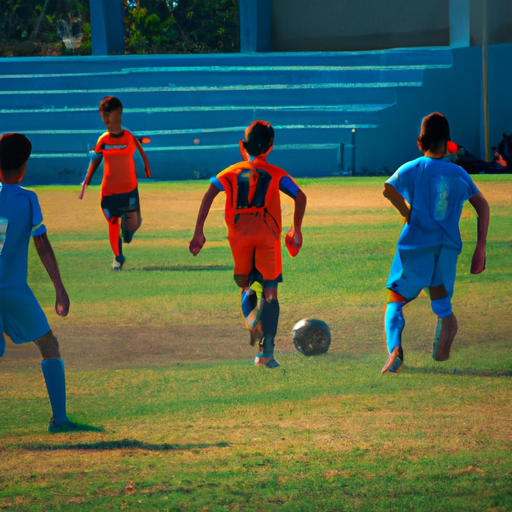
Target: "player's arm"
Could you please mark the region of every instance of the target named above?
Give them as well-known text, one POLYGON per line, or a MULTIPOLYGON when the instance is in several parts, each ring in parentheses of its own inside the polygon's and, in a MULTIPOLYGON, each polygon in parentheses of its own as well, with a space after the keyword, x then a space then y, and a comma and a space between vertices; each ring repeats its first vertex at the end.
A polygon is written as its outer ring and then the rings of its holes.
POLYGON ((145 168, 145 175, 146 179, 151 177, 151 172, 148 160, 140 142, 138 138, 134 137, 136 145, 141 155, 144 162, 145 168))
POLYGON ((78 199, 82 199, 84 195, 86 189, 89 185, 96 171, 100 165, 103 157, 101 153, 97 153, 94 151, 90 151, 90 158, 91 158, 85 178, 81 185, 81 191, 78 199))
POLYGON ((384 188, 383 195, 388 199, 401 215, 405 218, 406 222, 409 222, 410 214, 411 209, 404 198, 396 190, 393 186, 388 183, 384 183, 384 188))
POLYGON ((301 229, 307 203, 307 198, 304 193, 291 178, 290 176, 284 176, 280 182, 280 191, 292 198, 294 201, 294 209, 293 224, 285 235, 285 245, 291 257, 295 257, 299 252, 303 243, 303 239, 301 229))
POLYGON ((298 254, 303 243, 303 239, 301 229, 307 203, 307 197, 299 188, 294 203, 294 209, 293 226, 288 231, 285 237, 285 244, 288 250, 289 254, 293 257, 298 254))
POLYGON ((205 222, 215 197, 222 191, 211 183, 201 203, 196 223, 195 231, 192 239, 189 244, 189 251, 195 256, 200 252, 206 241, 203 231, 205 222))
POLYGON ((472 274, 479 274, 485 270, 485 252, 486 242, 490 217, 490 210, 488 202, 482 194, 478 193, 473 195, 469 200, 476 212, 478 217, 477 224, 477 242, 472 260, 471 271, 472 274))
POLYGON ((36 249, 41 260, 55 288, 56 296, 55 310, 58 315, 64 317, 68 315, 70 303, 68 295, 63 285, 58 266, 54 253, 46 232, 42 233, 43 234, 33 236, 36 249))

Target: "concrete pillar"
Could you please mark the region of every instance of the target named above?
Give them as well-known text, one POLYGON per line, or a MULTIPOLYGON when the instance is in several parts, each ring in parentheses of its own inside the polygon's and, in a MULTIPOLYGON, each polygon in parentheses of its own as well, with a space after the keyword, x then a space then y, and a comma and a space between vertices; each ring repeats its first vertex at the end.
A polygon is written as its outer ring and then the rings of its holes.
POLYGON ((461 47, 466 47, 470 46, 470 0, 449 0, 449 13, 450 35, 450 46, 454 48, 461 47))
POLYGON ((257 52, 272 52, 272 40, 271 36, 272 22, 272 17, 271 0, 239 0, 240 24, 240 49, 241 53, 257 52))
POLYGON ((124 54, 125 50, 124 39, 124 30, 123 19, 124 15, 121 0, 90 0, 90 18, 91 28, 92 50, 93 55, 101 55, 124 54))

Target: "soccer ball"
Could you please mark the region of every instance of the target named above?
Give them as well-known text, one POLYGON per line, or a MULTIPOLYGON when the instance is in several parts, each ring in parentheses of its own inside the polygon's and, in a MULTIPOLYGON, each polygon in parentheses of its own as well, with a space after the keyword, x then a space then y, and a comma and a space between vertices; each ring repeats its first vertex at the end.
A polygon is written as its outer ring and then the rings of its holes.
POLYGON ((306 356, 318 355, 326 353, 328 351, 331 341, 331 335, 329 327, 324 321, 316 319, 301 319, 294 327, 292 331, 292 339, 297 350, 306 356))

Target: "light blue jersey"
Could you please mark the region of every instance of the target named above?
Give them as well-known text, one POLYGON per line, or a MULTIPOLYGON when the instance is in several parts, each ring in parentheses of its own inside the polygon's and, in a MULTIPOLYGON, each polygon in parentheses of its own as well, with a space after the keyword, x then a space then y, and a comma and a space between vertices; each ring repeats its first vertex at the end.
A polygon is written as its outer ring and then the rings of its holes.
POLYGON ((5 344, 3 336, 4 331, 16 343, 21 343, 33 341, 45 335, 50 329, 45 315, 27 284, 28 262, 28 246, 31 236, 40 235, 46 231, 38 199, 36 194, 17 185, 0 183, 0 260, 0 356, 4 354, 5 344))
POLYGON ((40 205, 36 194, 17 185, 0 183, 0 218, 6 229, 3 239, 3 244, 0 255, 0 287, 16 285, 27 282, 28 256, 28 246, 31 236, 43 234, 46 230, 43 221, 40 205))
POLYGON ((457 261, 462 245, 459 228, 459 222, 464 202, 479 192, 468 174, 460 167, 452 163, 428 157, 421 157, 400 167, 387 181, 411 206, 409 222, 405 224, 398 241, 387 283, 387 287, 408 300, 414 299, 423 288, 444 285, 449 299, 453 294, 457 261))
POLYGON ((421 157, 400 167, 387 181, 411 206, 411 212, 409 223, 404 226, 398 242, 398 248, 413 249, 424 247, 436 247, 440 246, 461 251, 462 245, 459 228, 459 222, 464 202, 474 195, 479 193, 479 191, 466 171, 452 163, 428 157, 421 157))

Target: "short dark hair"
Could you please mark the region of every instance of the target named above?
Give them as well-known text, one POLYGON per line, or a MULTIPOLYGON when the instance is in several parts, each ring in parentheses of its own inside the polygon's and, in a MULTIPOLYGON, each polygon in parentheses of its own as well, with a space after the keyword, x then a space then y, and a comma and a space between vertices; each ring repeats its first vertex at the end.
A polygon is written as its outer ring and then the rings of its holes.
POLYGON ((2 172, 15 171, 19 169, 27 161, 30 156, 32 148, 31 142, 25 135, 18 133, 7 133, 0 135, 0 168, 2 172))
POLYGON ((107 96, 101 100, 99 108, 100 112, 109 113, 115 110, 119 109, 123 109, 122 103, 121 102, 118 98, 111 96, 107 96))
POLYGON ((449 124, 446 118, 440 112, 435 112, 423 118, 421 128, 421 132, 417 139, 418 145, 422 151, 437 150, 442 144, 446 145, 447 142, 451 140, 449 124))
POLYGON ((245 136, 245 141, 243 141, 243 146, 251 156, 258 156, 267 152, 272 147, 274 138, 274 130, 271 124, 261 120, 256 120, 246 129, 245 136))

